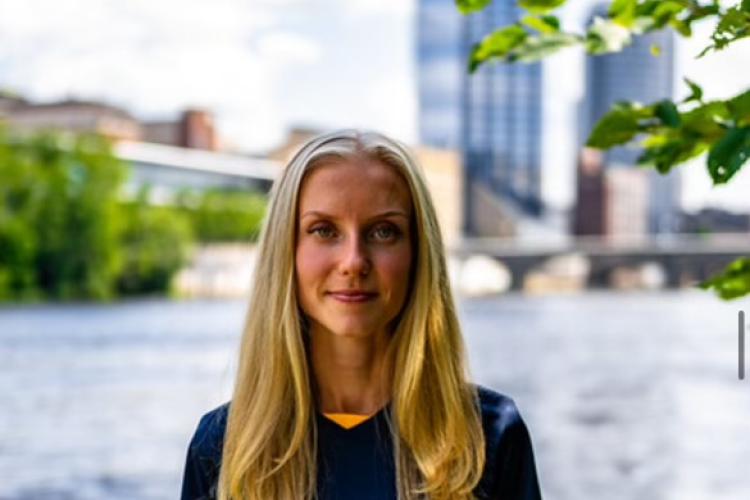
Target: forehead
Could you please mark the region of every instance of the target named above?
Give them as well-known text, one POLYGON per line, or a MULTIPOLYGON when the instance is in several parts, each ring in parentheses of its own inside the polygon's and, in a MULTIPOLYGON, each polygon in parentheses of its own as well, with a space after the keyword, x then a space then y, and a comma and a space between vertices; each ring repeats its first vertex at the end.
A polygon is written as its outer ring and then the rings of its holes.
POLYGON ((391 166, 377 160, 364 158, 339 159, 316 166, 306 175, 301 187, 299 205, 301 215, 306 210, 319 210, 337 212, 350 212, 355 209, 359 211, 371 212, 387 209, 399 209, 410 214, 412 202, 408 186, 404 178, 391 166))

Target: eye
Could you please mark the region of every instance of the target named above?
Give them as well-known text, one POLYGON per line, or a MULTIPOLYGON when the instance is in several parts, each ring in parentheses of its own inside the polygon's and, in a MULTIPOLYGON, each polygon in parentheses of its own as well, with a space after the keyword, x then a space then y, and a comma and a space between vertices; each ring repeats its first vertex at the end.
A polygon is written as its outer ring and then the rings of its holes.
POLYGON ((371 233, 372 238, 377 241, 391 241, 396 239, 400 235, 400 231, 394 226, 390 224, 381 224, 374 227, 371 233))
POLYGON ((323 225, 318 225, 314 226, 308 230, 308 233, 313 234, 317 236, 322 239, 330 239, 335 237, 335 231, 333 227, 324 223, 323 225))

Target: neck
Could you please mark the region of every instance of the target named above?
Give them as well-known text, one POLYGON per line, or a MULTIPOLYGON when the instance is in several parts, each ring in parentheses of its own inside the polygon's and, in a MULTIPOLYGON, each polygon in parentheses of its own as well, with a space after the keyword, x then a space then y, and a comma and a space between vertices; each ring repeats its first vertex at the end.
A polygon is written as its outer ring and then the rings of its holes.
POLYGON ((385 332, 376 335, 358 338, 358 337, 336 335, 322 328, 314 328, 311 332, 311 355, 312 367, 319 391, 318 397, 321 411, 327 413, 374 414, 390 400, 391 387, 391 365, 388 354, 389 335, 385 332))

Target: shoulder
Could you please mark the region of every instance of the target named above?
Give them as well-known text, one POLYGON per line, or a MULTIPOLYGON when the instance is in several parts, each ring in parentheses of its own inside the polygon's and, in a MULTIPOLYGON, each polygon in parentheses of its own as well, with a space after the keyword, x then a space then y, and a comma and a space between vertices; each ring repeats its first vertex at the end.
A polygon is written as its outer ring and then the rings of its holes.
POLYGON ((527 427, 513 399, 507 396, 482 386, 476 386, 485 440, 486 454, 485 470, 477 492, 479 498, 498 498, 518 500, 539 500, 541 496, 539 488, 531 440, 527 427))
POLYGON ((225 403, 202 416, 190 444, 190 451, 194 456, 202 461, 207 460, 212 462, 218 465, 221 459, 225 431, 229 406, 229 403, 225 403))
POLYGON ((219 474, 229 404, 227 403, 209 412, 202 417, 189 444, 183 479, 181 500, 208 500, 216 498, 216 491, 219 474))
POLYGON ((488 388, 476 385, 483 427, 486 435, 486 439, 499 438, 504 434, 521 426, 525 426, 518 409, 513 399, 505 395, 488 388))

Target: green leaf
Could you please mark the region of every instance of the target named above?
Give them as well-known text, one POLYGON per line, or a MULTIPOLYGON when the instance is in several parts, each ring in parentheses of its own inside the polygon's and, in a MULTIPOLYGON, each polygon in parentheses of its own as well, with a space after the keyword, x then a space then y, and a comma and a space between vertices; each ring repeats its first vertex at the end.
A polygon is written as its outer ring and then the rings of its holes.
POLYGON ((607 113, 602 117, 596 125, 588 138, 587 145, 588 146, 600 149, 608 149, 618 145, 626 144, 630 141, 640 132, 639 123, 639 119, 644 117, 644 108, 632 103, 618 103, 607 113))
POLYGON ((681 20, 675 18, 675 19, 670 20, 669 24, 673 28, 681 35, 687 38, 692 36, 692 29, 690 24, 681 20))
POLYGON ((710 51, 723 49, 730 44, 736 41, 750 36, 750 11, 747 11, 744 1, 741 7, 736 6, 727 10, 721 17, 711 37, 713 43, 702 50, 698 57, 702 57, 710 51))
POLYGON ((675 104, 669 100, 664 100, 657 103, 655 109, 655 114, 665 126, 673 128, 679 127, 681 124, 680 114, 675 104))
POLYGON ((750 90, 749 90, 727 101, 727 106, 731 114, 737 125, 741 127, 750 125, 750 90))
POLYGON ((528 11, 537 14, 544 14, 553 10, 565 4, 567 0, 519 0, 517 5, 528 11))
POLYGON ((700 53, 699 52, 695 59, 700 59, 702 58, 712 50, 716 50, 716 45, 715 47, 714 43, 703 48, 700 53))
POLYGON ((744 27, 746 27, 748 22, 745 13, 736 8, 728 10, 721 19, 717 27, 717 32, 723 33, 735 31, 744 27))
POLYGON ((741 4, 740 9, 741 11, 746 13, 750 13, 750 0, 743 0, 741 4))
POLYGON ((487 7, 493 0, 455 0, 456 5, 459 11, 463 14, 468 14, 480 11, 487 7))
POLYGON ((635 8, 635 17, 648 17, 652 16, 655 10, 660 4, 662 0, 648 0, 646 1, 638 2, 635 8))
POLYGON ((651 56, 658 57, 661 55, 662 51, 660 45, 656 44, 651 44, 650 49, 651 56))
POLYGON ((736 260, 730 264, 719 274, 700 284, 701 288, 706 290, 713 289, 718 296, 724 300, 732 300, 750 294, 750 258, 745 257, 736 260))
POLYGON ((631 27, 635 19, 635 15, 637 3, 637 0, 614 0, 610 6, 608 13, 608 17, 617 23, 625 27, 631 27))
POLYGON ((524 42, 529 35, 521 26, 515 25, 511 25, 496 31, 486 37, 480 42, 473 47, 469 62, 469 70, 472 74, 482 64, 490 60, 497 59, 506 59, 510 52, 524 42))
POLYGON ((682 127, 686 132, 697 138, 710 142, 714 142, 718 140, 724 135, 727 124, 731 124, 731 116, 725 102, 721 101, 713 101, 704 104, 681 115, 682 121, 682 127))
POLYGON ((637 160, 639 164, 646 165, 651 165, 660 173, 664 175, 680 164, 703 153, 708 147, 707 143, 690 138, 683 135, 678 135, 673 137, 662 135, 657 135, 649 137, 644 143, 646 147, 644 152, 637 160))
POLYGON ((538 61, 549 55, 558 51, 563 48, 571 46, 580 43, 581 39, 574 35, 563 33, 552 33, 529 38, 509 55, 509 61, 514 62, 516 61, 528 63, 538 61))
POLYGON ((742 128, 730 128, 720 140, 714 144, 710 151, 708 159, 708 166, 709 172, 715 184, 721 184, 725 183, 733 177, 741 168, 750 156, 750 127, 742 128))
POLYGON ((703 91, 701 87, 691 80, 685 77, 684 80, 689 87, 690 87, 691 93, 688 97, 683 100, 682 103, 685 103, 694 101, 701 102, 703 94, 703 91))
POLYGON ((658 29, 662 28, 677 18, 677 16, 685 10, 687 6, 685 2, 673 0, 666 0, 659 3, 650 15, 653 21, 653 29, 658 29))
POLYGON ((559 19, 554 16, 542 16, 538 17, 534 16, 524 16, 521 21, 523 24, 539 32, 545 34, 555 33, 559 31, 560 25, 559 19))

